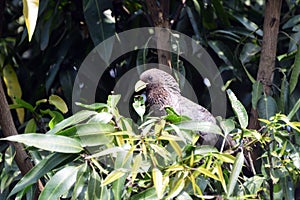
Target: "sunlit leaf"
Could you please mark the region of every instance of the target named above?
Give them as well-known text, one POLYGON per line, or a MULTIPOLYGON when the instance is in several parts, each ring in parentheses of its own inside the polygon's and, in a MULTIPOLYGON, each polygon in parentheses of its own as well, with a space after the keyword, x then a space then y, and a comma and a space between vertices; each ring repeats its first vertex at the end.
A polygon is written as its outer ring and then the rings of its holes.
MULTIPOLYGON (((5 85, 6 85, 7 91, 8 96, 11 98, 14 103, 17 103, 15 98, 19 98, 19 100, 22 96, 22 90, 16 73, 12 65, 8 64, 3 69, 3 77, 5 85)), ((24 121, 25 112, 23 108, 17 108, 16 110, 20 123, 22 124, 24 121)))
POLYGON ((62 98, 56 95, 51 95, 49 98, 49 103, 53 105, 63 113, 67 113, 68 112, 68 108, 66 104, 62 98))
POLYGON ((157 168, 153 168, 152 173, 152 178, 154 186, 155 187, 158 198, 161 199, 163 195, 163 179, 162 172, 157 168))
POLYGON ((97 114, 98 113, 94 111, 82 110, 84 111, 80 111, 71 116, 72 117, 67 118, 59 123, 49 131, 45 134, 54 134, 67 127, 78 123, 83 121, 90 117, 91 117, 97 114))
POLYGON ((115 130, 114 126, 110 124, 96 123, 91 123, 89 124, 80 124, 76 126, 77 132, 84 146, 95 146, 99 145, 106 144, 112 141, 113 137, 111 136, 107 136, 106 133, 110 133, 115 131, 115 130))
POLYGON ((183 189, 185 185, 185 181, 182 177, 181 179, 177 180, 174 185, 174 187, 170 188, 170 191, 168 197, 167 195, 167 199, 172 199, 178 195, 183 189))
POLYGON ((50 151, 52 151, 64 153, 78 153, 82 151, 83 149, 80 143, 76 140, 68 137, 57 135, 49 135, 43 134, 27 133, 29 134, 15 135, 0 139, 1 140, 5 140, 17 142, 22 143, 28 146, 32 146, 38 148, 50 151))
POLYGON ((248 116, 246 111, 244 107, 240 101, 237 98, 233 92, 229 89, 228 88, 227 93, 231 103, 231 105, 237 117, 241 127, 244 128, 246 128, 248 125, 248 116))
POLYGON ((113 171, 102 181, 101 186, 104 186, 109 184, 124 176, 126 174, 127 170, 123 168, 124 169, 120 168, 118 169, 117 169, 113 171))
POLYGON ((36 26, 36 24, 38 15, 39 1, 40 0, 23 0, 23 14, 25 18, 25 21, 28 32, 28 36, 30 42, 36 26))
POLYGON ((227 197, 230 197, 237 183, 239 175, 240 175, 244 162, 244 157, 243 152, 241 152, 237 154, 236 159, 233 166, 232 172, 231 172, 229 180, 227 186, 227 197))

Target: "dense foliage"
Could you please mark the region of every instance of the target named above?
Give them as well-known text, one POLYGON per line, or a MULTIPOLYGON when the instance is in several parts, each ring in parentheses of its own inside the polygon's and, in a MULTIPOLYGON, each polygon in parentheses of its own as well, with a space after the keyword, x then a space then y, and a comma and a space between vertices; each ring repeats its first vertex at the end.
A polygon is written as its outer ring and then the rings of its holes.
MULTIPOLYGON (((157 62, 157 52, 152 49, 132 51, 116 60, 110 65, 100 81, 97 93, 98 103, 87 105, 78 102, 77 105, 87 109, 76 113, 69 113, 67 107, 72 108, 72 88, 76 73, 86 55, 96 46, 109 37, 126 30, 153 25, 145 1, 134 0, 118 1, 105 0, 97 1, 58 1, 48 0, 40 1, 37 22, 30 43, 22 9, 24 0, 5 1, 0 28, 0 67, 19 135, 0 140, 0 199, 33 199, 35 194, 35 183, 40 179, 45 187, 40 195, 39 199, 173 199, 229 198, 252 199, 292 199, 299 198, 300 176, 300 125, 299 96, 300 52, 298 43, 300 37, 299 0, 283 0, 280 23, 277 55, 271 95, 264 93, 263 84, 255 80, 262 46, 264 1, 260 0, 217 0, 170 1, 170 9, 168 15, 171 29, 181 32, 197 40, 209 53, 217 65, 225 83, 223 91, 227 91, 229 102, 227 119, 218 118, 218 126, 201 122, 190 121, 183 116, 179 116, 170 108, 166 117, 152 118, 138 112, 143 122, 125 117, 118 111, 117 104, 121 97, 117 95, 109 95, 116 81, 127 71, 142 63, 157 62), (197 144, 198 136, 192 133, 197 130, 213 131, 224 136, 230 135, 238 145, 226 150, 197 144), (14 161, 14 150, 5 140, 17 141, 25 144, 35 166, 29 173, 22 177, 14 161), (261 128, 257 130, 248 129, 248 117, 251 109, 257 109, 261 128), (252 161, 251 152, 259 153, 252 161)), ((172 66, 186 76, 193 86, 202 104, 209 107, 209 98, 201 77, 195 77, 192 65, 181 57, 172 54, 172 66)), ((134 106, 136 110, 145 105, 136 97, 134 106)))

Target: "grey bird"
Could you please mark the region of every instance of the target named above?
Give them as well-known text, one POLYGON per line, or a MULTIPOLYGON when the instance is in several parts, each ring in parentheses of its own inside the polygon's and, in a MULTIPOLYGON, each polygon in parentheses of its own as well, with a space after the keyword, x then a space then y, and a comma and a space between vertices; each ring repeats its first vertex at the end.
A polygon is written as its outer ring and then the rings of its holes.
MULTIPOLYGON (((164 71, 155 68, 147 70, 140 75, 140 81, 137 82, 135 87, 136 91, 146 88, 146 97, 147 105, 150 106, 152 112, 154 116, 161 116, 166 115, 165 107, 169 106, 173 108, 178 114, 187 116, 192 120, 202 121, 209 122, 216 124, 216 120, 212 114, 205 108, 200 105, 193 102, 187 98, 181 95, 179 85, 172 75, 164 71)), ((215 146, 220 144, 220 136, 216 134, 210 133, 205 133, 201 132, 200 134, 202 139, 202 145, 210 145, 215 146)))

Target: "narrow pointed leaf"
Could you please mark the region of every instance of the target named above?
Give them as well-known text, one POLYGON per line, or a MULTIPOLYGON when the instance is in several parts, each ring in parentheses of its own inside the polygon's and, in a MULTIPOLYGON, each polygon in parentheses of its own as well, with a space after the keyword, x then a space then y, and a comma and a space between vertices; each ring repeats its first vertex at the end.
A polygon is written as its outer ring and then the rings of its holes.
POLYGON ((101 185, 102 186, 108 185, 109 184, 124 176, 126 174, 127 170, 125 169, 121 169, 123 168, 115 170, 108 175, 103 181, 101 185))
POLYGON ((65 128, 83 121, 97 114, 98 113, 94 111, 82 110, 84 111, 80 111, 71 116, 72 117, 67 118, 59 123, 52 129, 45 134, 54 134, 65 128))
POLYGON ((244 157, 243 152, 240 152, 236 157, 235 163, 234 163, 232 171, 230 175, 230 177, 227 186, 227 197, 230 197, 237 183, 239 175, 240 175, 242 168, 242 167, 244 163, 244 157))
POLYGON ((157 168, 153 168, 152 173, 152 177, 153 183, 157 193, 158 198, 161 199, 163 195, 163 179, 162 172, 157 168))
POLYGON ((74 184, 76 180, 77 173, 79 169, 79 167, 70 166, 66 167, 65 167, 54 175, 47 183, 44 189, 40 195, 39 200, 49 200, 58 199, 71 188, 74 184))
POLYGON ((38 15, 39 1, 40 0, 23 0, 23 14, 25 19, 25 23, 27 28, 29 41, 31 41, 36 25, 38 15))
POLYGON ((50 155, 42 160, 33 168, 17 183, 13 189, 10 194, 10 196, 13 195, 18 192, 25 188, 26 186, 31 185, 37 182, 37 180, 47 173, 51 170, 53 169, 61 163, 75 156, 71 154, 65 154, 57 153, 55 154, 50 155))
POLYGON ((93 167, 93 170, 90 175, 90 178, 88 184, 88 199, 91 200, 96 199, 100 199, 101 191, 101 186, 100 188, 101 182, 100 178, 99 176, 95 169, 93 167))
POLYGON ((231 103, 231 105, 235 113, 242 128, 246 128, 248 125, 248 116, 246 111, 244 107, 240 101, 237 98, 233 92, 229 89, 228 88, 227 93, 231 103))
POLYGON ((29 134, 15 135, 0 139, 1 140, 5 140, 22 143, 28 146, 32 146, 38 148, 50 151, 52 151, 64 153, 78 153, 82 151, 83 149, 80 143, 76 140, 72 138, 67 137, 58 135, 47 135, 43 134, 27 133, 29 134))

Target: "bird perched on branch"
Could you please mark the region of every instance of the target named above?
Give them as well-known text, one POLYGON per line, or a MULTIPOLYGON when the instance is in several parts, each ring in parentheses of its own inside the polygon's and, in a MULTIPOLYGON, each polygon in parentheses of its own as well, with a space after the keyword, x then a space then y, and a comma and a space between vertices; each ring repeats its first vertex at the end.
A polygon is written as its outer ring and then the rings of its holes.
MULTIPOLYGON (((158 69, 151 69, 144 72, 140 75, 140 81, 137 82, 136 86, 136 90, 141 90, 141 88, 146 88, 146 97, 147 103, 152 111, 154 116, 161 116, 166 115, 165 107, 169 106, 173 108, 178 114, 187 116, 192 120, 202 121, 209 122, 216 124, 216 121, 214 117, 208 110, 201 106, 193 102, 182 95, 180 90, 179 85, 172 75, 168 73, 158 69)), ((205 133, 201 132, 200 135, 203 140, 202 144, 210 145, 215 146, 219 140, 219 135, 211 133, 205 133)))

